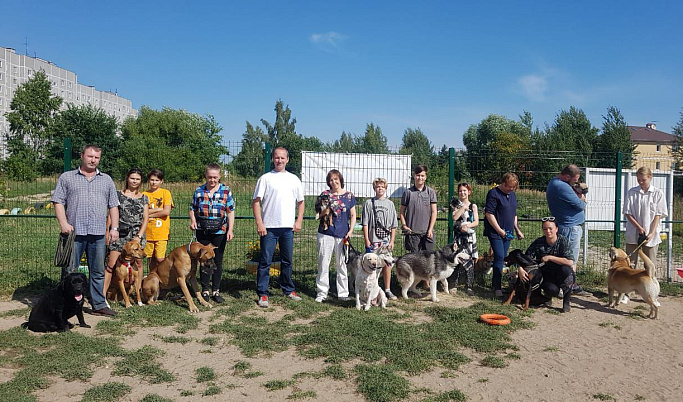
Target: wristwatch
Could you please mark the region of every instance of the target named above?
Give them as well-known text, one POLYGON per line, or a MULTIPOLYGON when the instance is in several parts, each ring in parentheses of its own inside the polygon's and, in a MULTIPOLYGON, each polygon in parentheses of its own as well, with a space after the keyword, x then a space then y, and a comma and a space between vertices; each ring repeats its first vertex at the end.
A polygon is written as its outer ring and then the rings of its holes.
POLYGON ((118 231, 118 227, 113 227, 109 229, 111 230, 109 231, 118 231))

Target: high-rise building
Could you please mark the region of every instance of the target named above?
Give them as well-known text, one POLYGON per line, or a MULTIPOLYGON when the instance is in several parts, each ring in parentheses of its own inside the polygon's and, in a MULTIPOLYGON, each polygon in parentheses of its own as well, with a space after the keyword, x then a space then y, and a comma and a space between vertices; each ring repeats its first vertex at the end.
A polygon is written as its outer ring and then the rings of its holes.
POLYGON ((4 159, 9 156, 6 146, 6 140, 9 133, 9 123, 4 115, 11 111, 10 104, 19 85, 27 81, 38 71, 44 71, 52 85, 51 92, 63 99, 62 109, 66 108, 68 103, 75 106, 88 105, 101 109, 107 114, 116 117, 120 124, 129 116, 137 116, 137 110, 132 107, 132 101, 109 91, 99 91, 92 86, 84 85, 78 82, 77 74, 71 71, 57 66, 53 63, 39 58, 17 54, 14 49, 0 47, 0 158, 4 159))

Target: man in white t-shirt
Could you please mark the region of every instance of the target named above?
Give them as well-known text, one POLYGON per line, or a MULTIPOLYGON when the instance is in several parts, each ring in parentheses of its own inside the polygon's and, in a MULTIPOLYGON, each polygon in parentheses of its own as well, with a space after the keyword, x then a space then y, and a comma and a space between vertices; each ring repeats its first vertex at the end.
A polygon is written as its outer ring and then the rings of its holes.
POLYGON ((285 296, 294 301, 300 301, 301 297, 296 294, 292 277, 292 264, 294 232, 299 232, 302 228, 302 224, 304 212, 304 200, 302 183, 297 176, 285 170, 286 165, 289 161, 288 152, 285 148, 279 147, 273 151, 272 159, 274 166, 273 170, 261 176, 258 180, 252 200, 252 207, 260 240, 261 254, 257 274, 257 283, 258 305, 264 308, 268 307, 268 289, 270 277, 270 267, 277 243, 279 244, 281 263, 280 286, 285 296))

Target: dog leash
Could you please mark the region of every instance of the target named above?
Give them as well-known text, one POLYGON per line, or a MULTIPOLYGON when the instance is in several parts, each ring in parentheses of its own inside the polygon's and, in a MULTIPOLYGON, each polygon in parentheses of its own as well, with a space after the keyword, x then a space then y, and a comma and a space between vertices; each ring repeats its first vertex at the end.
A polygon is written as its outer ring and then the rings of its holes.
POLYGON ((192 232, 192 237, 189 243, 188 244, 187 250, 188 254, 192 254, 190 252, 192 243, 197 241, 196 232, 194 229, 192 232))
POLYGON ((646 240, 644 240, 629 254, 628 255, 629 260, 630 260, 632 255, 640 249, 644 244, 648 242, 647 238, 646 240))

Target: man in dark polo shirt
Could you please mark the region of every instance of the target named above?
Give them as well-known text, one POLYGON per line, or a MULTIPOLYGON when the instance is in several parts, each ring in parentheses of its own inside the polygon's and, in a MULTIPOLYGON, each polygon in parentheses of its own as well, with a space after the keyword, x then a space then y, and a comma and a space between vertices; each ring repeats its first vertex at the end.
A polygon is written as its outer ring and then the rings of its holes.
POLYGON ((430 187, 426 186, 427 167, 421 164, 414 167, 414 185, 404 192, 401 201, 399 216, 405 237, 405 248, 407 252, 415 252, 421 250, 426 250, 431 251, 434 247, 434 227, 437 215, 437 199, 435 191, 430 187))
POLYGON ((86 253, 89 271, 92 313, 96 315, 115 316, 115 312, 108 307, 103 291, 105 267, 104 262, 106 252, 105 235, 107 213, 111 219, 110 239, 114 241, 118 239, 119 201, 114 183, 110 176, 97 170, 101 155, 101 149, 94 145, 86 145, 81 153, 81 164, 79 168, 64 173, 60 176, 51 200, 54 206, 61 233, 76 232, 71 265, 62 269, 62 278, 77 270, 82 253, 86 253))

